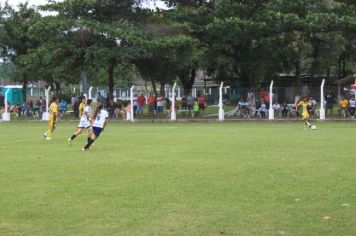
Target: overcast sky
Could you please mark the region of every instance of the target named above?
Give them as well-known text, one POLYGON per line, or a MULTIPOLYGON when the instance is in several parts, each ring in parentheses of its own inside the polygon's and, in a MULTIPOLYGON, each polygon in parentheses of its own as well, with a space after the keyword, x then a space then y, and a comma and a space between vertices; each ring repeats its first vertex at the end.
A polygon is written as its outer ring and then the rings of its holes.
MULTIPOLYGON (((8 3, 11 5, 15 6, 19 4, 19 3, 23 3, 28 2, 30 6, 31 5, 36 5, 34 6, 45 4, 49 1, 46 0, 8 0, 8 3)), ((156 4, 154 1, 150 1, 148 0, 147 3, 143 4, 146 6, 153 9, 157 7, 163 7, 164 5, 164 3, 160 1, 156 1, 156 4)), ((7 1, 5 0, 0 0, 1 5, 5 5, 3 4, 7 1)), ((56 0, 59 1, 64 1, 62 0, 56 0)))

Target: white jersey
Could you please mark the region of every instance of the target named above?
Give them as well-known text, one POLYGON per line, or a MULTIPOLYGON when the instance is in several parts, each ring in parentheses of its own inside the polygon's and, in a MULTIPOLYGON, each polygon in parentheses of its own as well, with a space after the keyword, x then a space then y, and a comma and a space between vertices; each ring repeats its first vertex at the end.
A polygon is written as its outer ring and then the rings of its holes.
POLYGON ((104 123, 105 125, 106 118, 110 117, 109 116, 107 111, 102 109, 97 115, 93 124, 93 128, 94 127, 104 128, 104 123))
POLYGON ((349 106, 353 108, 356 108, 356 100, 354 99, 350 99, 349 102, 349 106))
POLYGON ((78 127, 85 128, 89 127, 91 124, 90 125, 90 120, 87 118, 91 118, 90 117, 92 113, 92 107, 90 106, 86 106, 84 109, 83 113, 80 119, 80 121, 78 127))

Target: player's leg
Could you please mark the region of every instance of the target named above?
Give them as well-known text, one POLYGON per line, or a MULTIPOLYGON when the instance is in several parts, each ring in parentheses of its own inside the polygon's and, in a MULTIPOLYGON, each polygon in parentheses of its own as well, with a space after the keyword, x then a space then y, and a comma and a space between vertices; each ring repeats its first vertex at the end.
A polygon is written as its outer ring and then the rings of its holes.
POLYGON ((89 149, 90 147, 99 136, 102 130, 102 128, 94 127, 93 126, 90 138, 88 138, 88 142, 87 143, 82 149, 84 151, 90 150, 89 149))
POLYGON ((55 122, 53 117, 49 119, 48 123, 49 127, 47 131, 45 132, 43 136, 44 136, 45 139, 50 140, 51 138, 51 136, 55 128, 54 125, 55 127, 55 122))
POLYGON ((71 137, 69 139, 68 137, 68 142, 71 142, 72 141, 78 136, 82 133, 83 128, 81 127, 77 127, 75 131, 71 137))

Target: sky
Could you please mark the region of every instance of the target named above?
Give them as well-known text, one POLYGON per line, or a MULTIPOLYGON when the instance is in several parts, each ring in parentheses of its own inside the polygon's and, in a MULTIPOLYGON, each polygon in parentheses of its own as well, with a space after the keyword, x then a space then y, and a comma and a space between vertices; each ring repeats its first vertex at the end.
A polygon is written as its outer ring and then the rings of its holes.
MULTIPOLYGON (((47 0, 8 0, 8 3, 11 5, 15 6, 19 4, 19 3, 23 3, 28 2, 30 6, 31 5, 37 6, 39 5, 46 4, 47 2, 47 0)), ((143 4, 146 6, 153 9, 157 7, 163 7, 164 5, 164 3, 160 1, 158 1, 155 3, 152 1, 150 1, 148 0, 147 3, 143 4)), ((5 0, 0 0, 1 5, 5 5, 3 4, 7 1, 5 0)), ((64 1, 62 0, 56 0, 59 1, 64 1)))

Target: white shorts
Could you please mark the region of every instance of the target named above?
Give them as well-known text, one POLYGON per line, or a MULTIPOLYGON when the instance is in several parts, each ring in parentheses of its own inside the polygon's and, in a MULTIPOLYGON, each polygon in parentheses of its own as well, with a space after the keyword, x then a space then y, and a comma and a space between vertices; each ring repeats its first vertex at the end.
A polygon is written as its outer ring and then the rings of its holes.
POLYGON ((88 129, 91 125, 89 121, 80 121, 78 127, 79 128, 83 128, 88 129))

